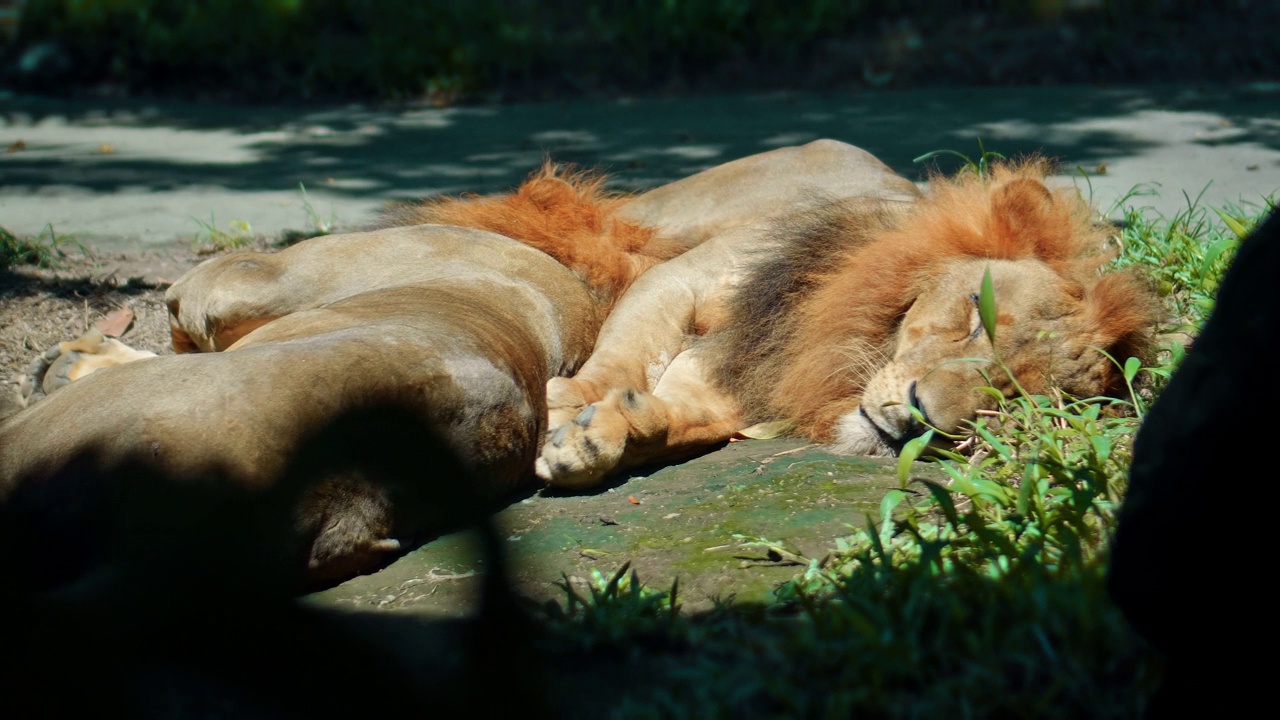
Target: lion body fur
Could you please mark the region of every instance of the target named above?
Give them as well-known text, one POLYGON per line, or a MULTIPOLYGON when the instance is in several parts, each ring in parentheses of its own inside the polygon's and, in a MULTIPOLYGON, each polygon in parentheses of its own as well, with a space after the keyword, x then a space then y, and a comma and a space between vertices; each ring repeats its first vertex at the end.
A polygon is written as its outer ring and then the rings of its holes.
POLYGON ((618 209, 617 216, 658 229, 659 236, 688 250, 728 230, 846 198, 912 200, 919 196, 919 189, 868 152, 843 142, 821 139, 800 146, 786 147, 732 161, 641 194, 618 209))
MULTIPOLYGON (((370 237, 350 236, 310 247, 317 256, 343 242, 398 249, 397 258, 418 250, 428 256, 405 268, 401 282, 284 314, 244 335, 224 351, 158 357, 101 370, 56 392, 0 425, 0 476, 5 496, 17 485, 58 481, 43 475, 80 450, 92 448, 106 467, 142 455, 149 465, 173 477, 199 477, 214 469, 253 489, 274 483, 301 441, 344 410, 408 399, 469 469, 485 480, 487 493, 502 493, 527 478, 543 426, 545 382, 552 374, 570 372, 588 356, 600 318, 598 301, 567 268, 540 252, 505 237, 470 229, 429 225, 381 231, 370 237)), ((412 537, 417 527, 395 527, 390 514, 369 519, 361 493, 320 494, 316 498, 341 499, 340 507, 309 506, 299 529, 315 538, 311 559, 333 556, 328 544, 354 548, 348 555, 379 547, 396 548, 386 540, 412 537)), ((332 567, 314 567, 316 577, 327 577, 332 567)), ((385 258, 372 251, 363 259, 375 263, 385 258)), ((423 457, 423 468, 429 470, 438 459, 423 457)), ((333 565, 345 574, 351 569, 336 560, 333 565)))
MULTIPOLYGON (((867 185, 910 193, 914 188, 857 148, 825 142, 739 160, 679 181, 681 203, 662 188, 635 197, 605 193, 598 178, 545 168, 510 195, 427 202, 381 227, 367 232, 315 238, 276 253, 243 252, 208 260, 177 281, 167 293, 175 354, 98 369, 0 423, 0 504, 31 517, 60 516, 59 523, 88 527, 91 519, 52 509, 86 475, 58 475, 63 462, 92 450, 94 470, 130 461, 172 477, 206 478, 214 469, 250 491, 274 486, 301 442, 342 412, 392 400, 414 406, 491 499, 533 477, 534 462, 547 426, 547 382, 576 372, 593 350, 600 323, 624 291, 654 265, 705 240, 696 218, 707 207, 728 208, 709 220, 719 229, 749 225, 787 205, 809 203, 867 185), (810 178, 806 164, 832 151, 843 158, 844 170, 810 178), (753 209, 732 202, 746 196, 778 198, 753 209), (751 173, 753 164, 770 171, 751 173)), ((441 525, 424 500, 428 513, 406 514, 395 507, 404 500, 346 470, 314 487, 299 502, 298 527, 311 577, 329 582, 378 567, 407 540, 441 525)), ((42 547, 40 534, 58 532, 37 522, 24 546, 42 547)), ((420 461, 425 473, 440 463, 429 452, 420 461)))
POLYGON ((1028 392, 1046 392, 1055 385, 1079 397, 1123 391, 1121 372, 1101 350, 1122 361, 1148 354, 1159 306, 1144 282, 1128 271, 1099 274, 1105 237, 1073 189, 1050 190, 1044 183, 1046 164, 1036 160, 998 166, 987 176, 934 177, 927 196, 911 203, 855 197, 722 235, 643 276, 605 322, 593 356, 572 379, 553 379, 548 388, 552 428, 538 463, 539 474, 552 484, 582 488, 621 468, 690 455, 726 441, 750 424, 771 420, 789 423, 798 434, 851 454, 890 454, 924 430, 908 408, 916 407, 928 422, 947 432, 959 431, 990 400, 973 389, 991 381, 1008 396, 1015 384, 998 370, 996 350, 1028 392), (986 270, 991 269, 999 315, 994 349, 977 326, 977 297, 986 270), (651 317, 648 326, 666 329, 653 337, 621 323, 633 317, 651 317), (702 317, 676 332, 670 317, 702 317))

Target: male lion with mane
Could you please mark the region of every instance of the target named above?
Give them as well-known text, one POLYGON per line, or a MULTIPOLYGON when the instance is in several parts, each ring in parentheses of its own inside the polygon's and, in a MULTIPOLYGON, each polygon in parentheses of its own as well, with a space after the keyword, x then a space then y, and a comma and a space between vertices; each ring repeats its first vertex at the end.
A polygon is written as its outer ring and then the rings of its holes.
MULTIPOLYGON (((817 197, 907 198, 916 188, 863 150, 835 141, 817 141, 736 160, 637 196, 607 194, 601 177, 543 170, 509 195, 431 201, 394 211, 372 231, 315 238, 275 253, 246 251, 208 260, 178 280, 166 293, 175 356, 147 357, 86 337, 47 353, 34 365, 48 394, 0 424, 0 523, 33 567, 84 552, 106 541, 94 534, 113 503, 101 479, 124 462, 193 484, 214 474, 255 493, 279 486, 294 454, 334 417, 391 402, 412 407, 479 485, 477 494, 492 500, 531 480, 548 417, 546 383, 577 371, 594 347, 601 322, 636 278, 663 261, 736 227, 788 210, 813 206, 817 197), (65 463, 88 452, 90 460, 68 471, 65 463)), ((316 581, 331 582, 377 568, 412 542, 457 520, 436 502, 434 484, 388 483, 369 467, 346 467, 365 450, 356 434, 331 441, 334 468, 300 497, 294 533, 301 557, 287 559, 316 581)), ((419 472, 429 475, 457 465, 434 456, 425 440, 419 472)))
POLYGON ((552 485, 583 489, 624 468, 679 459, 710 449, 753 424, 769 421, 789 423, 796 433, 847 454, 894 454, 929 427, 956 434, 995 401, 977 388, 991 384, 1008 397, 1016 391, 1014 379, 1029 393, 1045 393, 1055 386, 1076 397, 1123 394, 1126 385, 1113 359, 1148 358, 1160 305, 1146 283, 1130 271, 1100 273, 1107 234, 1075 189, 1046 187, 1047 161, 1036 158, 995 165, 989 173, 932 178, 928 194, 911 201, 846 199, 769 222, 730 230, 639 277, 605 322, 593 354, 573 378, 553 378, 547 387, 551 429, 538 462, 538 474, 552 485), (989 268, 998 312, 994 344, 982 330, 978 308, 979 291, 989 268), (999 370, 997 352, 1014 377, 999 370))

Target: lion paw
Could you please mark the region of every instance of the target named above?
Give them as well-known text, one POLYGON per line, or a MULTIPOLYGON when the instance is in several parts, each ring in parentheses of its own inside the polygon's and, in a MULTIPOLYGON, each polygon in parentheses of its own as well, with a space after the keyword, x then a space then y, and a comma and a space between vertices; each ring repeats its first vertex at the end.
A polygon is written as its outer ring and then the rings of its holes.
POLYGON ((546 399, 548 411, 548 428, 552 431, 567 425, 589 405, 586 394, 580 384, 571 378, 561 377, 554 377, 549 380, 546 387, 546 399))
POLYGON ((105 337, 99 330, 92 330, 76 340, 61 342, 51 347, 31 362, 19 378, 18 394, 21 404, 25 406, 97 370, 154 356, 153 352, 136 350, 114 339, 105 337))
POLYGON ((668 426, 666 404, 659 398, 647 392, 628 389, 615 389, 607 392, 602 400, 588 405, 569 422, 551 430, 536 465, 538 475, 555 487, 584 488, 595 484, 607 474, 636 459, 647 448, 664 436, 668 426))
POLYGON ((625 417, 602 401, 588 406, 569 422, 557 427, 550 434, 535 465, 537 475, 552 486, 578 489, 595 485, 609 472, 620 464, 630 429, 625 417))

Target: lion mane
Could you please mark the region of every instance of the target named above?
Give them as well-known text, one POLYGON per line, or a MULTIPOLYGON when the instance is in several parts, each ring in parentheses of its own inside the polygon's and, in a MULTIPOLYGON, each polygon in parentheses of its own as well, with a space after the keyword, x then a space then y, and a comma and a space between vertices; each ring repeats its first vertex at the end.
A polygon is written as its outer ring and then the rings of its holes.
MULTIPOLYGON (((830 442, 837 418, 857 407, 868 379, 886 362, 900 322, 927 279, 946 264, 959 259, 1040 260, 1054 270, 1087 309, 1086 327, 1109 339, 1114 357, 1149 359, 1153 349, 1151 329, 1161 310, 1148 284, 1132 271, 1097 272, 1111 258, 1104 248, 1110 229, 1095 222, 1074 188, 1049 189, 1041 183, 1051 167, 1043 157, 994 165, 986 176, 968 171, 952 177, 931 176, 928 198, 909 207, 888 205, 856 215, 836 204, 795 216, 777 225, 777 233, 790 236, 777 256, 759 266, 732 299, 729 320, 715 342, 719 349, 712 379, 738 397, 749 422, 781 417, 794 421, 797 433, 830 442)), ((1110 365, 1102 382, 1106 393, 1118 396, 1126 390, 1121 370, 1110 365)), ((1034 369, 1013 367, 1015 376, 1034 369)))
POLYGON ((616 216, 617 211, 635 196, 605 190, 606 175, 547 161, 510 194, 491 196, 464 194, 458 197, 440 197, 387 209, 375 224, 375 229, 426 224, 453 225, 491 231, 517 240, 546 253, 579 275, 609 305, 645 270, 680 253, 686 247, 658 236, 657 229, 616 216))

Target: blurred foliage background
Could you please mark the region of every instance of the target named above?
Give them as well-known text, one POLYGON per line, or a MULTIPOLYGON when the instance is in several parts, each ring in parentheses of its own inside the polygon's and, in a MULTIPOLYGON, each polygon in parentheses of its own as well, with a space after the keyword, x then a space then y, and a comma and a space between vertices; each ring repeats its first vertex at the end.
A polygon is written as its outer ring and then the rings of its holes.
POLYGON ((959 84, 1127 83, 1132 82, 1277 78, 1280 44, 1274 40, 1280 5, 1272 0, 955 0, 343 0, 0 0, 0 81, 8 88, 44 94, 152 94, 254 99, 356 98, 458 100, 527 100, 574 95, 959 84))

